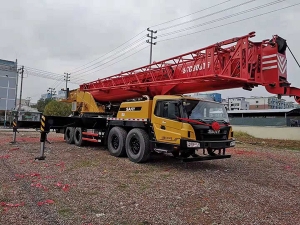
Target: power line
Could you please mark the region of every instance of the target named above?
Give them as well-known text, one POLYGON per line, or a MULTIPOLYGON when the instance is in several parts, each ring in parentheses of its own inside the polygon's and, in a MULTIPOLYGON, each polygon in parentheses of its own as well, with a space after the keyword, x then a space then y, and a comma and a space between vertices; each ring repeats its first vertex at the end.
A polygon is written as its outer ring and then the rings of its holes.
MULTIPOLYGON (((28 75, 29 74, 35 76, 50 79, 59 80, 64 77, 62 76, 64 75, 60 74, 54 73, 43 70, 41 70, 25 66, 24 67, 28 75)), ((73 80, 73 83, 80 82, 85 82, 85 80, 80 78, 77 78, 73 80)))
POLYGON ((102 58, 112 52, 116 50, 122 46, 129 42, 144 32, 146 31, 144 30, 140 32, 136 35, 128 40, 122 44, 120 45, 116 48, 106 53, 100 57, 96 58, 98 59, 93 60, 88 63, 83 65, 76 68, 72 71, 70 72, 73 73, 74 73, 78 71, 77 68, 78 69, 87 65, 101 58, 102 58), (76 69, 77 71, 75 71, 76 69))
MULTIPOLYGON (((27 72, 29 72, 42 75, 45 78, 49 78, 47 77, 52 78, 62 77, 64 76, 63 74, 59 74, 47 71, 34 68, 26 66, 24 66, 27 72)), ((77 79, 73 79, 75 80, 79 80, 77 81, 81 80, 84 81, 83 79, 79 78, 77 79)))
POLYGON ((64 90, 63 88, 59 88, 60 85, 63 85, 63 81, 65 80, 60 80, 62 81, 58 82, 56 86, 53 85, 55 89, 59 89, 64 90))
POLYGON ((202 26, 207 25, 223 20, 247 13, 261 9, 266 7, 280 3, 287 0, 278 0, 266 4, 254 7, 250 9, 245 10, 237 13, 231 14, 230 15, 219 18, 199 24, 189 27, 182 29, 177 30, 167 33, 161 35, 162 37, 167 36, 178 33, 192 29, 202 26))
MULTIPOLYGON (((26 69, 25 69, 27 73, 28 74, 32 76, 34 76, 47 79, 56 80, 60 81, 63 77, 64 76, 50 76, 43 74, 38 73, 33 71, 29 71, 26 69)), ((69 83, 72 83, 77 84, 81 82, 77 82, 73 81, 69 83)))
POLYGON ((217 4, 203 9, 189 14, 178 18, 174 19, 158 24, 157 24, 149 27, 155 27, 168 23, 178 20, 191 15, 207 10, 215 7, 226 3, 231 1, 232 0, 228 0, 217 4))
POLYGON ((227 8, 213 13, 208 14, 204 16, 199 17, 188 21, 177 24, 167 27, 160 29, 160 31, 166 30, 171 28, 175 27, 188 23, 201 19, 206 18, 213 15, 224 12, 228 10, 229 10, 245 5, 253 2, 257 0, 251 0, 249 1, 233 6, 227 8))
POLYGON ((289 8, 299 5, 300 5, 300 3, 297 3, 295 4, 278 9, 263 13, 257 15, 242 19, 238 20, 228 23, 213 27, 202 30, 196 32, 190 33, 183 35, 171 38, 165 39, 158 41, 159 42, 167 41, 170 40, 174 39, 191 35, 202 32, 214 29, 225 26, 233 24, 247 20, 255 18, 261 16, 269 14, 275 12, 283 10, 289 8))
MULTIPOLYGON (((100 63, 113 56, 108 56, 110 57, 107 57, 98 62, 95 63, 87 67, 81 69, 74 72, 72 72, 72 74, 77 73, 78 73, 78 72, 91 67, 100 63)), ((117 52, 114 54, 117 54, 123 51, 124 50, 128 49, 130 47, 139 42, 141 42, 141 40, 145 39, 145 37, 141 37, 141 38, 132 43, 128 46, 117 52)), ((79 75, 74 75, 77 76, 79 75)))
POLYGON ((63 79, 59 80, 58 80, 53 83, 52 88, 53 86, 56 90, 60 84, 65 80, 63 79))
MULTIPOLYGON (((75 78, 85 73, 93 70, 98 67, 103 65, 113 60, 109 60, 109 61, 105 63, 95 67, 82 73, 78 74, 74 76, 75 78)), ((215 7, 222 4, 229 2, 230 1, 225 1, 221 3, 220 3, 202 10, 200 10, 194 13, 189 14, 189 15, 209 9, 210 8, 215 7)), ((149 40, 148 39, 147 43, 151 43, 150 52, 150 64, 152 60, 152 45, 157 43, 149 42, 149 40)), ((75 73, 91 67, 100 63, 100 61, 89 66, 76 71, 73 72, 75 73)), ((231 7, 225 10, 231 9, 242 5, 243 5, 247 4, 256 0, 252 0, 245 3, 239 4, 233 7, 231 7)), ((130 39, 129 41, 133 39, 137 36, 143 32, 143 31, 137 35, 130 39)), ((168 22, 165 22, 161 24, 164 24, 168 22)), ((148 34, 148 37, 152 37, 150 36, 148 34)), ((112 52, 115 50, 109 52, 109 53, 112 52)), ((188 15, 184 16, 184 17, 188 16, 188 15)), ((129 45, 127 48, 130 47, 129 45)), ((217 14, 216 13, 212 13, 215 14, 217 14)), ((175 27, 174 26, 170 26, 173 27, 175 27)), ((126 44, 128 42, 127 40, 126 44)), ((123 46, 125 44, 124 42, 123 46)), ((149 32, 149 27, 148 30, 149 32)), ((135 43, 131 44, 132 45, 135 43)), ((222 11, 224 11, 223 9, 222 11)), ((220 12, 216 12, 218 13, 220 12)), ((198 17, 197 19, 199 19, 198 17)), ((196 20, 195 18, 194 20, 196 20)), ((173 19, 172 21, 174 21, 173 19)), ((185 23, 187 23, 186 21, 185 23)), ((184 24, 183 22, 182 24, 184 24)), ((178 25, 174 25, 176 26, 178 25)), ((108 53, 107 54, 104 55, 107 55, 108 53)), ((122 55, 124 55, 123 53, 122 55)), ((118 58, 117 56, 116 58, 118 58)), ((151 33, 152 35, 152 32, 151 33)))
POLYGON ((36 71, 41 73, 50 74, 54 75, 63 76, 62 74, 55 73, 47 71, 34 68, 26 66, 23 66, 28 70, 36 71))
POLYGON ((94 73, 109 67, 113 65, 126 59, 140 52, 148 47, 148 46, 145 47, 131 54, 126 57, 111 64, 107 65, 107 66, 97 70, 91 73, 87 74, 87 75, 91 74, 95 74, 94 73))
MULTIPOLYGON (((127 51, 120 55, 110 60, 95 67, 80 74, 81 75, 93 70, 112 61, 115 59, 116 59, 122 56, 128 52, 132 51, 133 50, 138 47, 141 47, 139 46, 146 44, 144 43, 140 43, 140 44, 127 51)), ((89 73, 85 75, 91 74, 92 73, 89 73)))
MULTIPOLYGON (((113 56, 108 56, 110 57, 104 58, 104 59, 89 66, 84 68, 85 69, 87 69, 93 66, 94 66, 94 67, 88 70, 86 70, 78 74, 73 75, 73 80, 74 78, 76 79, 81 76, 81 75, 94 69, 107 63, 107 62, 103 63, 101 62, 103 62, 108 59, 112 57, 113 56), (98 65, 99 63, 102 63, 102 64, 98 65), (96 66, 97 64, 98 66, 96 66)), ((134 42, 128 46, 124 48, 120 51, 115 53, 115 54, 120 53, 124 50, 125 50, 137 43, 140 42, 140 44, 144 41, 140 41, 146 37, 142 37, 142 39, 139 39, 134 42)), ((132 48, 125 52, 125 53, 135 49, 137 46, 136 46, 132 48)), ((124 53, 119 56, 114 58, 114 59, 124 55, 124 53)), ((113 60, 113 59, 108 61, 109 62, 113 60)), ((141 45, 138 45, 138 47, 139 46, 141 45)))

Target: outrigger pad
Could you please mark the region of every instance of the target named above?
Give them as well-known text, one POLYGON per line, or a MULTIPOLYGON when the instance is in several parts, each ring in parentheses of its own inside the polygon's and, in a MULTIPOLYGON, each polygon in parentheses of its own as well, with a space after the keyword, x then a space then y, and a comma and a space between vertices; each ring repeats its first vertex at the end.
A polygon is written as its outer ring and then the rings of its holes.
POLYGON ((40 157, 36 157, 35 160, 45 160, 46 156, 38 156, 40 157))

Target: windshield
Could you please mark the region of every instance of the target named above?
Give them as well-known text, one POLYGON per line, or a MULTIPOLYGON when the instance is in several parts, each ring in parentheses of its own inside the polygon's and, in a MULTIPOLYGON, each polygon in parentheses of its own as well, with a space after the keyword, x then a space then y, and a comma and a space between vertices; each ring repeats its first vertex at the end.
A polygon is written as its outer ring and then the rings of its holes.
POLYGON ((187 118, 191 119, 206 120, 212 120, 220 121, 225 120, 223 121, 229 122, 228 115, 226 110, 223 104, 219 103, 202 101, 194 100, 183 100, 184 110, 187 118))

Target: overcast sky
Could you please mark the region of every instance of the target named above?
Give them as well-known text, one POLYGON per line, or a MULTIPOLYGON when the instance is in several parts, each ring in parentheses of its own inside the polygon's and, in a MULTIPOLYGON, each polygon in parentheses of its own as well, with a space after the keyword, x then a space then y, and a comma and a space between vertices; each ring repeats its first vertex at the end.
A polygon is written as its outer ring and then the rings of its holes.
MULTIPOLYGON (((145 43, 137 48, 131 49, 134 45, 126 49, 127 53, 121 56, 124 52, 117 51, 104 61, 100 59, 78 69, 84 69, 76 73, 71 73, 71 80, 79 83, 83 80, 91 81, 148 64, 149 60, 149 47, 125 59, 125 57, 136 52, 146 46, 146 37, 148 27, 181 17, 225 1, 223 0, 206 1, 192 0, 183 1, 175 0, 143 0, 112 0, 108 1, 100 0, 89 0, 85 1, 73 0, 16 0, 12 1, 0 0, 0 59, 13 60, 18 59, 18 64, 59 74, 75 71, 79 67, 96 59, 119 46, 132 37, 144 30, 145 32, 132 41, 141 40, 135 44, 145 43), (106 62, 106 65, 98 66, 106 62)), ((232 0, 225 4, 152 28, 157 30, 158 42, 153 50, 153 60, 158 61, 207 46, 226 39, 247 34, 252 31, 256 31, 256 37, 252 40, 259 41, 270 38, 276 33, 287 40, 296 57, 300 60, 300 48, 299 43, 300 31, 299 27, 300 19, 300 5, 252 19, 187 36, 161 42, 162 40, 202 30, 291 5, 299 2, 299 0, 286 0, 267 7, 234 17, 171 35, 165 35, 168 33, 203 23, 275 1, 273 0, 257 0, 230 10, 225 9, 250 0, 232 0), (216 12, 224 9, 224 12, 196 20, 179 26, 175 25, 216 12), (159 30, 173 25, 175 27, 165 30, 159 30)), ((23 98, 30 97, 35 101, 50 87, 64 88, 64 83, 49 79, 39 78, 25 72, 23 98)), ((267 96, 271 95, 260 86, 251 92, 240 89, 233 89, 219 92, 225 97, 244 96, 267 96)), ((295 86, 300 87, 300 70, 291 55, 288 53, 288 80, 295 86)), ((77 88, 78 85, 70 83, 70 88, 77 88)))

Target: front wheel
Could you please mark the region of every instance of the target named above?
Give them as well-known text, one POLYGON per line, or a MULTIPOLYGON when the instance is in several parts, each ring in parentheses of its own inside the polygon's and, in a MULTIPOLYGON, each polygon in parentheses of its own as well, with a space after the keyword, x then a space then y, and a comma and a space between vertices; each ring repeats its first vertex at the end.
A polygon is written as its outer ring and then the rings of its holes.
POLYGON ((128 133, 126 140, 126 152, 129 159, 133 162, 137 163, 141 163, 145 162, 149 159, 150 155, 150 143, 148 134, 143 129, 135 128, 128 133))

